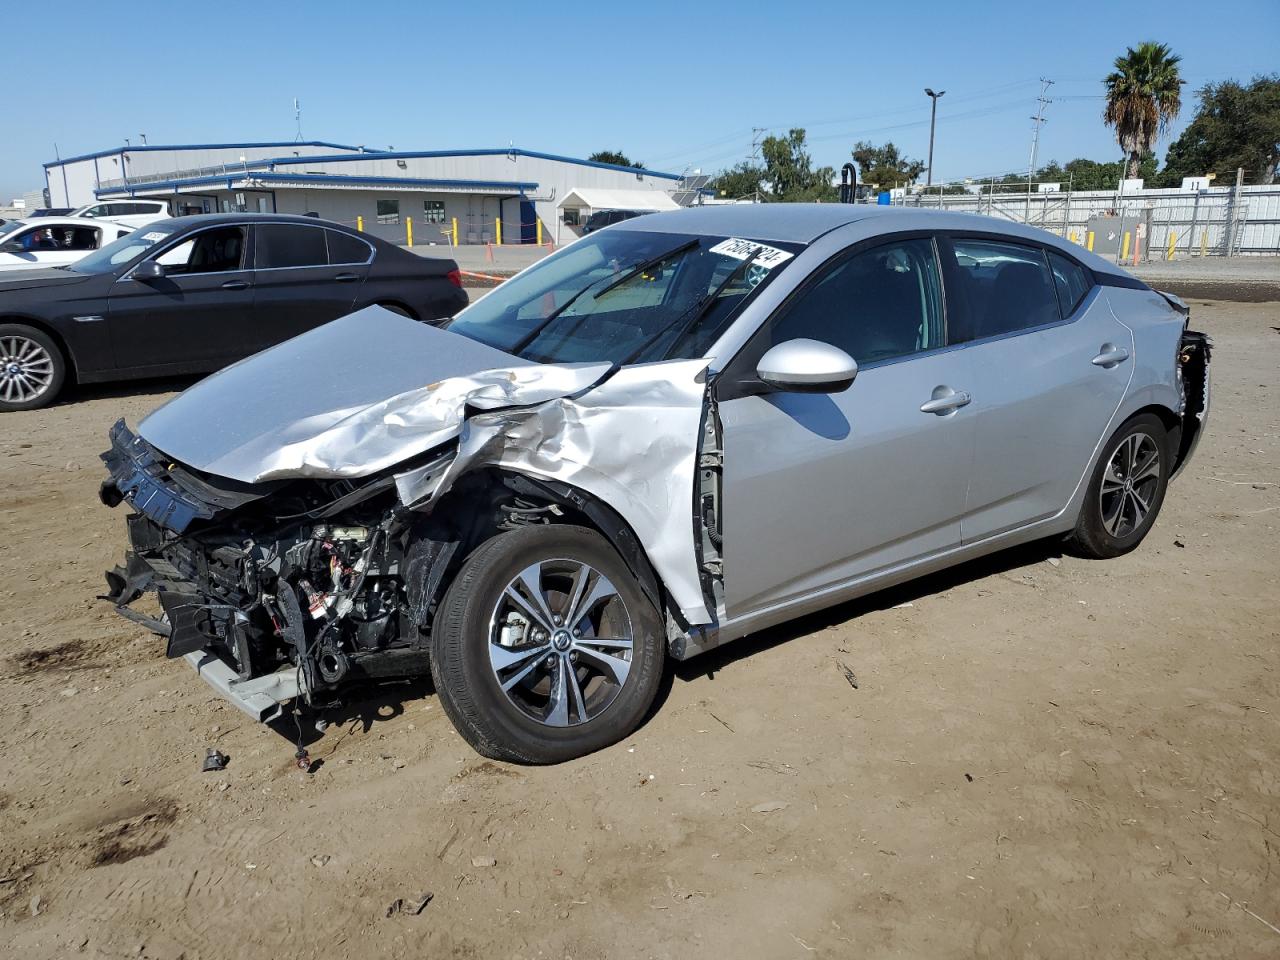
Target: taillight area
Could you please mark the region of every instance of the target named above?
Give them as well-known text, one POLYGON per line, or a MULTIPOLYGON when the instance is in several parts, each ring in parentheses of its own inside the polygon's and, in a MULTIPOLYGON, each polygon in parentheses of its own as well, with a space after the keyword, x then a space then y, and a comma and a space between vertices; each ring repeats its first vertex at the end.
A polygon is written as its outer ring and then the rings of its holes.
POLYGON ((455 286, 462 289, 461 270, 455 269, 448 272, 447 275, 448 280, 455 286))

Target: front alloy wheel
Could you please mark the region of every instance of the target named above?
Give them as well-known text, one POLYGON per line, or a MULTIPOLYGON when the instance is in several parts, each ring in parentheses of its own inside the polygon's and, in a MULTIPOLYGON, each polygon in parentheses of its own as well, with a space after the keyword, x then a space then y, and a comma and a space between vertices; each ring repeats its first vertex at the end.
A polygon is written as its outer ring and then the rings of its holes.
POLYGON ((631 619, 624 600, 609 578, 582 561, 558 558, 531 564, 510 581, 501 594, 490 619, 489 658, 496 679, 511 704, 538 722, 558 727, 587 723, 608 709, 628 680, 634 643, 631 619))
POLYGON ((431 630, 432 673, 443 707, 461 734, 482 755, 515 762, 554 763, 580 756, 616 742, 637 728, 656 697, 666 644, 658 611, 621 558, 599 533, 582 527, 552 524, 523 527, 486 540, 463 564, 438 607, 431 630))

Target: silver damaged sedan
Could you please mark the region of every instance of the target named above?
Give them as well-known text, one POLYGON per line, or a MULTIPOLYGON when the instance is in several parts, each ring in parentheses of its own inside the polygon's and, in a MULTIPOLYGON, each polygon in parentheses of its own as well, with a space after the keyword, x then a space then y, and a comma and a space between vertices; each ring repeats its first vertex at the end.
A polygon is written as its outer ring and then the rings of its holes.
POLYGON ((480 754, 527 764, 557 762, 608 746, 634 730, 652 705, 666 658, 682 659, 794 617, 1021 542, 1058 536, 1085 557, 1115 558, 1140 544, 1203 431, 1209 404, 1209 339, 1189 329, 1186 305, 1049 233, 979 217, 863 206, 774 205, 698 208, 638 218, 591 234, 530 268, 437 327, 369 307, 267 350, 196 384, 131 429, 122 421, 111 430, 103 503, 129 502, 127 559, 108 574, 108 599, 124 615, 166 637, 167 649, 254 719, 271 720, 287 705, 323 713, 378 681, 430 674, 448 716, 480 754), (130 604, 152 590, 162 612, 145 613, 130 604))

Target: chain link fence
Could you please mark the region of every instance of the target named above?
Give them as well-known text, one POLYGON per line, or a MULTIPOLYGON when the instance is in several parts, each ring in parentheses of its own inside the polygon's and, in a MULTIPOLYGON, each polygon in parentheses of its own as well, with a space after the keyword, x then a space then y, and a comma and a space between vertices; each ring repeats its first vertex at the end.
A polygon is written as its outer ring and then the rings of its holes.
MULTIPOLYGON (((1280 185, 1196 190, 1145 190, 1124 194, 1118 191, 1075 191, 1018 193, 990 192, 966 194, 924 191, 893 200, 895 205, 976 213, 1043 228, 1086 246, 1091 232, 1098 243, 1102 227, 1131 231, 1133 238, 1126 257, 1142 260, 1161 260, 1203 256, 1280 255, 1280 185)), ((1107 243, 1105 253, 1111 253, 1113 244, 1107 243)))

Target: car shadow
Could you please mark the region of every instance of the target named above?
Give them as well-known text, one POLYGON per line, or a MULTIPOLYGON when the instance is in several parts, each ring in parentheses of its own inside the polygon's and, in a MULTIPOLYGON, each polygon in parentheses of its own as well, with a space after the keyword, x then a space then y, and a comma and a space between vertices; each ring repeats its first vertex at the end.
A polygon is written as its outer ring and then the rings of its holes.
MULTIPOLYGON (((1065 543, 1058 536, 1017 546, 825 609, 739 639, 686 661, 674 661, 663 674, 655 700, 638 729, 645 727, 667 702, 677 680, 686 683, 717 679, 718 673, 726 667, 792 640, 869 614, 950 590, 956 587, 1063 556, 1065 543)), ((340 704, 304 709, 296 716, 290 709, 267 725, 288 743, 306 748, 333 737, 321 756, 310 758, 313 772, 340 747, 343 738, 357 731, 368 733, 377 724, 402 717, 407 703, 421 701, 436 692, 429 676, 393 681, 371 682, 346 690, 340 704)))
MULTIPOLYGON (((965 584, 1063 556, 1065 545, 1061 537, 1051 537, 1010 548, 798 618, 744 637, 686 661, 675 661, 669 675, 684 682, 693 682, 703 679, 715 680, 719 671, 732 664, 791 640, 831 627, 850 622, 864 615, 935 595, 965 584)), ((669 683, 662 694, 663 699, 671 687, 669 683)))
POLYGON ((290 705, 286 705, 284 713, 267 725, 288 742, 306 747, 337 734, 329 753, 337 749, 343 735, 356 732, 367 733, 377 724, 397 719, 405 713, 405 704, 423 700, 435 692, 429 676, 367 683, 346 689, 341 701, 333 705, 305 709, 295 715, 290 705))
POLYGON ((70 385, 50 406, 55 407, 105 399, 120 399, 139 396, 157 396, 162 394, 182 392, 207 375, 187 375, 179 377, 166 377, 153 379, 70 385))

